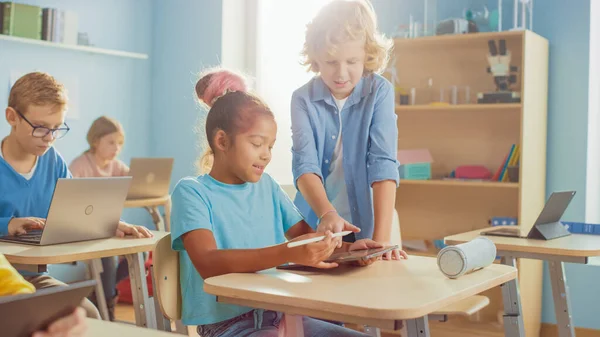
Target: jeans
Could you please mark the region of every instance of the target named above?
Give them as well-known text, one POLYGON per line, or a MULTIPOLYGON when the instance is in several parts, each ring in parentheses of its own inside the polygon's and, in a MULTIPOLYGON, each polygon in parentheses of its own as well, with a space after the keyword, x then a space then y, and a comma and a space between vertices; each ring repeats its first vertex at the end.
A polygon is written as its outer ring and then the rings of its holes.
MULTIPOLYGON (((257 310, 253 310, 247 313, 229 320, 207 325, 199 325, 197 329, 198 334, 203 337, 279 337, 279 327, 283 314, 278 312, 257 310)), ((309 337, 320 337, 324 336, 331 337, 366 337, 366 334, 349 329, 320 320, 314 319, 307 317, 303 317, 304 336, 309 337)))

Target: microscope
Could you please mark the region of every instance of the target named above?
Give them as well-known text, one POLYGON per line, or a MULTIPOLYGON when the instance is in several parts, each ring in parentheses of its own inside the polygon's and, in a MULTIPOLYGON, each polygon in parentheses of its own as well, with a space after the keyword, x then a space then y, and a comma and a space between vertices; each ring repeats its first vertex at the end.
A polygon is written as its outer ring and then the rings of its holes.
POLYGON ((511 59, 511 53, 506 48, 506 41, 501 39, 497 48, 495 40, 488 40, 490 54, 487 56, 489 65, 487 72, 493 74, 496 87, 496 91, 492 92, 478 93, 477 98, 477 103, 518 103, 521 101, 520 92, 510 90, 510 85, 516 83, 516 74, 514 74, 519 69, 515 66, 510 65, 511 59))

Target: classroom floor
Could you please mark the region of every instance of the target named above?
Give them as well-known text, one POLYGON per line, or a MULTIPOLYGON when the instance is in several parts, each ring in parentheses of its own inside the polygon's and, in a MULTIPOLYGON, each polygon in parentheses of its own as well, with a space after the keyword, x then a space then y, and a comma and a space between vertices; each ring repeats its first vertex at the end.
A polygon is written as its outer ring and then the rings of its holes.
MULTIPOLYGON (((430 322, 430 331, 432 337, 441 337, 439 336, 448 337, 503 337, 503 333, 498 331, 497 327, 490 325, 486 328, 484 324, 472 333, 474 334, 465 333, 465 328, 460 329, 460 324, 456 325, 450 325, 438 322, 430 322)), ((120 303, 116 305, 115 316, 118 321, 133 323, 135 323, 135 315, 133 310, 133 306, 129 304, 120 303)), ((382 332, 381 337, 397 337, 401 334, 382 332)), ((195 332, 194 334, 190 336, 196 336, 195 332)))

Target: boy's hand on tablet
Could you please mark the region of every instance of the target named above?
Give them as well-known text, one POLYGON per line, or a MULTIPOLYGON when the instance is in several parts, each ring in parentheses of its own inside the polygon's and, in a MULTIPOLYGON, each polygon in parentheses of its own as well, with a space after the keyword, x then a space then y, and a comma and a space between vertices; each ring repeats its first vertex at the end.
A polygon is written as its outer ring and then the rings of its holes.
MULTIPOLYGON (((360 228, 356 227, 345 220, 335 211, 330 211, 323 215, 319 222, 316 232, 323 233, 329 231, 336 233, 344 231, 360 232, 360 228)), ((341 236, 334 239, 337 249, 341 247, 343 242, 341 236)))
MULTIPOLYGON (((369 249, 383 248, 385 246, 380 243, 369 239, 361 239, 353 243, 349 246, 348 251, 366 250, 369 249)), ((360 266, 367 266, 371 264, 379 259, 379 257, 374 257, 367 260, 360 260, 355 263, 360 266)))
POLYGON ((146 228, 142 226, 132 225, 126 223, 120 220, 116 233, 116 237, 123 237, 127 235, 132 236, 135 238, 148 238, 153 237, 153 234, 146 228))
POLYGON ((28 217, 24 218, 14 218, 9 221, 8 226, 8 234, 13 236, 26 234, 29 230, 43 229, 45 224, 45 219, 34 217, 28 217))
MULTIPOLYGON (((330 263, 322 262, 331 256, 336 247, 336 244, 331 232, 327 231, 325 234, 325 239, 317 242, 291 248, 285 248, 290 250, 291 254, 290 262, 301 265, 324 269, 328 269, 337 267, 338 263, 330 263)), ((309 233, 296 238, 291 242, 295 241, 304 240, 324 235, 322 233, 309 233)))
MULTIPOLYGON (((383 259, 386 260, 395 260, 408 259, 408 256, 406 252, 400 249, 395 249, 383 255, 383 259)), ((387 242, 386 246, 391 246, 392 244, 387 242)))
POLYGON ((78 307, 72 314, 57 320, 51 323, 46 331, 39 331, 34 333, 31 337, 62 337, 66 336, 73 337, 81 337, 85 336, 88 328, 85 318, 85 310, 80 307, 78 307))

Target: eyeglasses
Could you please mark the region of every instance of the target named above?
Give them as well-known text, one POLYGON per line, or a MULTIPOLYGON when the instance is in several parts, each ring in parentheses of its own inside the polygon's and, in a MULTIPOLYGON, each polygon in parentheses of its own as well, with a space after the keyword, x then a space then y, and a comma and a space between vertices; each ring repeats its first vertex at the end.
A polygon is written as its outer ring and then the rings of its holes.
POLYGON ((63 137, 67 134, 70 129, 68 125, 65 122, 63 127, 52 129, 46 127, 40 126, 35 126, 20 112, 13 108, 18 115, 32 127, 32 136, 36 138, 43 138, 47 136, 47 135, 51 133, 54 139, 59 139, 63 137))

